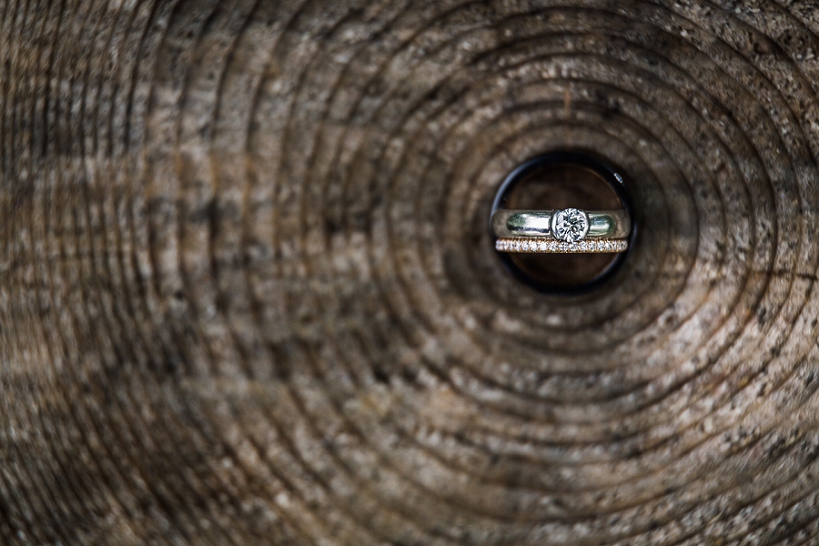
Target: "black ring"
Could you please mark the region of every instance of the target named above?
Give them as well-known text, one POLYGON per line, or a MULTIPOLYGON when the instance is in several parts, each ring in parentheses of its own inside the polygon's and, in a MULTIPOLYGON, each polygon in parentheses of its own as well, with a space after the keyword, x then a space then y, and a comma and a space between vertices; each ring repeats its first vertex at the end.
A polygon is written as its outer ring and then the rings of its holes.
POLYGON ((589 292, 601 286, 619 269, 633 247, 637 232, 637 225, 631 199, 626 190, 623 177, 614 169, 602 161, 589 154, 575 151, 555 151, 532 158, 513 170, 504 180, 497 192, 490 211, 488 226, 493 247, 497 238, 492 232, 490 222, 495 211, 504 208, 511 192, 525 177, 534 171, 557 165, 568 165, 588 168, 602 177, 615 192, 623 208, 631 218, 631 231, 628 237, 629 247, 627 251, 619 254, 601 273, 591 280, 577 285, 563 286, 548 284, 535 280, 516 265, 509 254, 496 251, 499 258, 509 272, 517 279, 538 291, 551 294, 576 295, 589 292))

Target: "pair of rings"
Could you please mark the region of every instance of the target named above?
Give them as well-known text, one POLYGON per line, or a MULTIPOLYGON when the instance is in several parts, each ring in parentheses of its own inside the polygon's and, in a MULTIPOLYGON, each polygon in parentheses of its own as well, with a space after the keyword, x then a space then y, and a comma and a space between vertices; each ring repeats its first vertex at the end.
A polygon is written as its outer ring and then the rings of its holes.
POLYGON ((495 249, 501 252, 561 253, 586 253, 625 252, 628 248, 628 236, 631 231, 631 219, 625 210, 611 210, 589 211, 572 208, 557 210, 520 210, 498 209, 492 216, 492 231, 497 239, 495 243, 495 249))
POLYGON ((628 250, 628 239, 631 229, 630 215, 624 210, 587 211, 574 208, 558 210, 518 210, 500 209, 495 211, 491 220, 492 231, 496 238, 495 249, 502 252, 519 253, 618 253, 628 250))
MULTIPOLYGON (((617 171, 600 161, 584 153, 569 151, 558 151, 536 157, 526 162, 509 174, 498 190, 493 203, 490 224, 497 252, 509 253, 622 253, 628 250, 633 228, 628 197, 625 193, 623 180, 617 171), (578 174, 575 183, 586 191, 602 191, 608 196, 612 190, 623 208, 612 210, 584 210, 577 208, 570 208, 551 210, 513 210, 504 207, 509 201, 515 187, 533 180, 546 182, 556 175, 559 179, 574 180, 578 174)), ((611 201, 607 196, 602 202, 611 201)))

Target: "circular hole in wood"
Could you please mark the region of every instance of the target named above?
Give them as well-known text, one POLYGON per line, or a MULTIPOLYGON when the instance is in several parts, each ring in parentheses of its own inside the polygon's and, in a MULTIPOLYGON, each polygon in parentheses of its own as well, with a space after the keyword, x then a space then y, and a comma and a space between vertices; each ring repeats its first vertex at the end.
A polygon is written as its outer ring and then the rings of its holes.
MULTIPOLYGON (((633 244, 636 228, 632 208, 619 170, 600 158, 586 152, 561 151, 542 155, 525 162, 506 177, 495 197, 490 216, 498 209, 518 209, 541 210, 562 209, 571 207, 586 210, 607 210, 624 209, 630 214, 632 226, 629 238, 629 249, 633 244)), ((541 292, 571 294, 582 293, 598 287, 611 277, 623 262, 630 251, 620 253, 558 254, 498 253, 499 257, 513 276, 541 292)))

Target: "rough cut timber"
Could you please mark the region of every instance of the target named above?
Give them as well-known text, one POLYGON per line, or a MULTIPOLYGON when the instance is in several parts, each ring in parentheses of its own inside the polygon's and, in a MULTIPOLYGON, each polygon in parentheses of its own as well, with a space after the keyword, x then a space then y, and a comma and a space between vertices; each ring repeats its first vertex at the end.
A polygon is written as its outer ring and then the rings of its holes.
POLYGON ((818 544, 819 538, 819 359, 817 344, 819 237, 819 12, 812 1, 558 1, 0 0, 0 543, 35 545, 381 545, 818 544), (624 167, 641 230, 630 258, 612 282, 583 297, 542 296, 511 279, 498 262, 485 225, 492 195, 505 174, 532 155, 559 148, 594 150, 624 167))

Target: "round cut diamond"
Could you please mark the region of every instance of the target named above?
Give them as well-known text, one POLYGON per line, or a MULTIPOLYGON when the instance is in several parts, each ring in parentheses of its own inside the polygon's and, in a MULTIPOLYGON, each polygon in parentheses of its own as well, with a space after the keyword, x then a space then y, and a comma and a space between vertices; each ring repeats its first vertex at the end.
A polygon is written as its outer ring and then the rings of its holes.
POLYGON ((568 208, 554 212, 552 219, 552 232, 554 237, 559 240, 569 242, 576 242, 584 239, 588 232, 589 228, 589 219, 587 214, 583 211, 573 208, 568 208))

